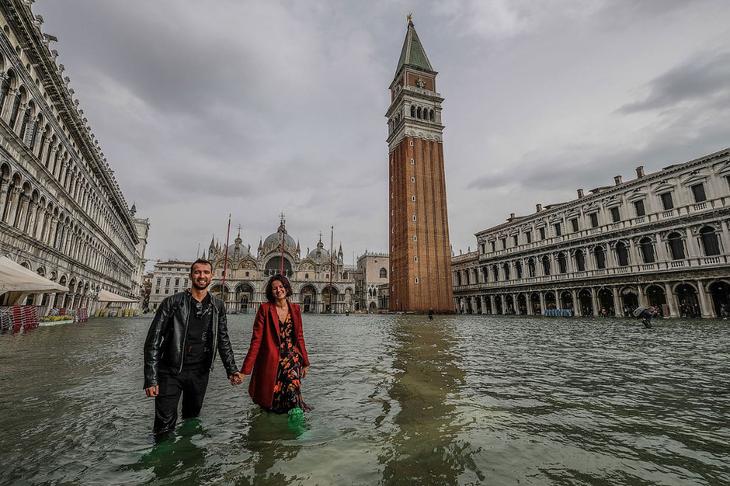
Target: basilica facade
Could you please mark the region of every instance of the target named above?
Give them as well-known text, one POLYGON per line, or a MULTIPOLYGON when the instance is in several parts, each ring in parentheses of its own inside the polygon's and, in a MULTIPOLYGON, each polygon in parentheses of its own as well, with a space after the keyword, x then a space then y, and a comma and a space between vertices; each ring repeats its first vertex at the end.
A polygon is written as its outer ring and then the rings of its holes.
POLYGON ((58 39, 41 31, 43 19, 31 11, 32 2, 17 0, 0 1, 0 254, 67 288, 68 292, 23 295, 23 303, 39 306, 44 312, 52 308, 86 308, 92 313, 97 295, 103 291, 134 299, 139 297, 149 221, 137 217, 127 202, 76 98, 62 64, 56 62, 57 53, 51 44, 58 39))
POLYGON ((266 301, 265 288, 270 277, 281 272, 288 277, 292 286, 292 301, 300 304, 304 313, 343 313, 355 310, 355 268, 344 264, 342 246, 332 255, 320 238, 311 250, 302 251, 299 243, 287 231, 283 217, 277 231, 260 240, 257 247, 253 250, 250 244, 244 245, 240 232, 228 247, 213 238, 204 257, 212 261, 214 268, 214 277, 210 291, 224 299, 229 312, 255 312, 260 304, 266 301), (223 267, 228 267, 224 284, 223 278, 223 267), (229 262, 225 266, 226 256, 229 262))
POLYGON ((625 182, 617 175, 612 185, 594 188, 587 194, 579 188, 575 200, 543 207, 538 203, 535 213, 525 216, 511 215, 506 222, 476 233, 477 251, 452 257, 455 310, 462 313, 539 315, 554 312, 582 316, 625 316, 638 306, 655 305, 666 317, 724 317, 730 315, 730 148, 684 163, 674 164, 647 175, 642 167, 636 168, 636 178, 625 182))

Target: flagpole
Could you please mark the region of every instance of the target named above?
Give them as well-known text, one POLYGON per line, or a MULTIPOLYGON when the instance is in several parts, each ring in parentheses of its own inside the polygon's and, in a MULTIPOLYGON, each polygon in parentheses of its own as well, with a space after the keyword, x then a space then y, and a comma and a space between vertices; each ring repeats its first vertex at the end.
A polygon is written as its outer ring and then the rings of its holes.
POLYGON ((329 285, 330 303, 330 313, 334 313, 334 304, 332 298, 332 283, 334 270, 333 265, 333 226, 331 226, 331 234, 330 257, 330 273, 329 271, 330 279, 329 285))
POLYGON ((228 255, 229 238, 230 232, 231 219, 231 215, 229 212, 229 217, 228 221, 226 241, 225 245, 224 258, 224 266, 222 278, 221 290, 221 294, 224 304, 224 308, 226 307, 225 296, 224 294, 225 290, 226 277, 227 273, 228 255))

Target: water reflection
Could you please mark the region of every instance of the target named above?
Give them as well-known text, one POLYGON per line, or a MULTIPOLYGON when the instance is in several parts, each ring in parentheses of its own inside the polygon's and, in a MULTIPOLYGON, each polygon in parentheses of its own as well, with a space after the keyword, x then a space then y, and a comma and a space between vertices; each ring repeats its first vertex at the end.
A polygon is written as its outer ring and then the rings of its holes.
POLYGON ((301 444, 297 439, 302 437, 307 431, 306 418, 290 419, 287 415, 271 413, 256 409, 249 413, 249 427, 241 442, 241 446, 252 454, 245 461, 245 470, 253 470, 253 477, 238 478, 239 484, 274 485, 289 484, 296 479, 297 475, 288 475, 278 469, 284 463, 292 461, 297 455, 301 449, 301 444))
POLYGON ((393 330, 395 344, 393 367, 396 375, 388 394, 400 408, 393 421, 399 428, 391 442, 391 449, 380 459, 385 465, 382 481, 386 484, 456 484, 466 470, 475 475, 474 480, 483 480, 484 476, 476 467, 472 456, 474 452, 469 444, 458 439, 461 429, 455 404, 451 399, 458 394, 465 381, 465 373, 455 349, 454 321, 439 318, 429 321, 423 316, 399 316, 394 323, 393 330))
POLYGON ((174 433, 157 442, 151 451, 143 455, 137 463, 131 466, 119 468, 123 470, 127 469, 137 471, 152 469, 155 478, 169 480, 174 483, 181 484, 198 484, 202 481, 201 474, 204 470, 205 460, 205 451, 195 443, 207 435, 199 419, 195 418, 183 421, 174 433))

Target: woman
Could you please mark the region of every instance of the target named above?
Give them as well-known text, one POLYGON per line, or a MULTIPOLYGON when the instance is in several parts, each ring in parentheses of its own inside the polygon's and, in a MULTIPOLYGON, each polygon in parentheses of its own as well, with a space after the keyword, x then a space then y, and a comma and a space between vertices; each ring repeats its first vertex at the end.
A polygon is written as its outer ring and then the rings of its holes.
POLYGON ((281 275, 274 275, 268 282, 266 288, 267 302, 262 303, 255 318, 250 346, 241 370, 244 375, 251 375, 249 393, 255 403, 267 410, 279 413, 285 413, 297 408, 303 410, 310 410, 301 397, 301 379, 307 375, 309 361, 304 340, 300 307, 287 299, 292 295, 291 286, 287 278, 281 275))

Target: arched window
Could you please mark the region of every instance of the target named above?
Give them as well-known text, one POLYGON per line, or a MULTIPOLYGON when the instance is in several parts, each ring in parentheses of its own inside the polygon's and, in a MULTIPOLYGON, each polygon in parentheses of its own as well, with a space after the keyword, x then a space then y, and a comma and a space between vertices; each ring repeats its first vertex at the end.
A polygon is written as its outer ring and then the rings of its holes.
POLYGON ((719 242, 715 231, 712 227, 706 226, 700 229, 700 234, 703 248, 706 256, 713 256, 721 254, 719 244, 719 242))
POLYGON ((21 87, 16 94, 15 98, 13 102, 12 109, 9 121, 9 125, 12 129, 15 125, 18 118, 20 106, 23 95, 25 91, 23 87, 21 87))
POLYGON ((520 261, 516 261, 515 263, 516 277, 519 279, 523 278, 522 277, 522 265, 520 261))
POLYGON ((387 278, 387 270, 385 268, 381 268, 379 272, 380 279, 381 278, 387 278))
POLYGON ((546 275, 546 276, 551 274, 550 269, 550 260, 549 258, 546 254, 542 259, 542 263, 544 275, 546 275))
POLYGON ((596 268, 599 269, 606 269, 605 254, 603 247, 599 246, 597 246, 594 250, 594 255, 596 263, 596 268))
POLYGON ((417 110, 417 118, 420 119, 422 118, 422 111, 421 107, 418 107, 417 110))
POLYGON ((643 261, 646 264, 655 263, 655 255, 652 240, 648 237, 643 237, 639 242, 641 252, 643 261))
POLYGON ((675 232, 668 235, 667 240, 669 247, 672 259, 677 260, 684 259, 685 255, 683 242, 680 234, 675 232))
POLYGON ((505 277, 505 280, 510 280, 510 268, 509 263, 504 263, 503 265, 503 269, 505 277))
POLYGON ((416 111, 415 106, 411 105, 410 110, 412 119, 416 117, 416 111))
POLYGON ((495 282, 499 281, 499 270, 497 265, 493 265, 492 270, 493 275, 493 279, 495 282))
POLYGON ((457 286, 461 286, 462 284, 461 273, 462 272, 458 271, 456 273, 455 271, 456 277, 456 282, 457 286))
POLYGON ((432 123, 435 119, 434 110, 429 110, 429 118, 432 123))
POLYGON ((618 242, 615 247, 616 251, 617 259, 619 266, 626 266, 629 264, 628 259, 629 261, 628 251, 626 246, 624 242, 618 242))
POLYGON ((2 112, 3 105, 7 98, 11 85, 14 75, 15 74, 10 70, 0 86, 0 112, 2 112))
POLYGON ((535 263, 534 259, 530 258, 528 261, 528 275, 531 277, 535 277, 536 273, 535 263))
POLYGON ((558 256, 558 261, 559 271, 562 275, 563 274, 567 272, 567 263, 565 253, 559 253, 558 256))
POLYGON ((583 252, 583 250, 577 250, 575 254, 576 266, 577 270, 580 271, 585 271, 586 268, 585 263, 585 256, 583 252))

